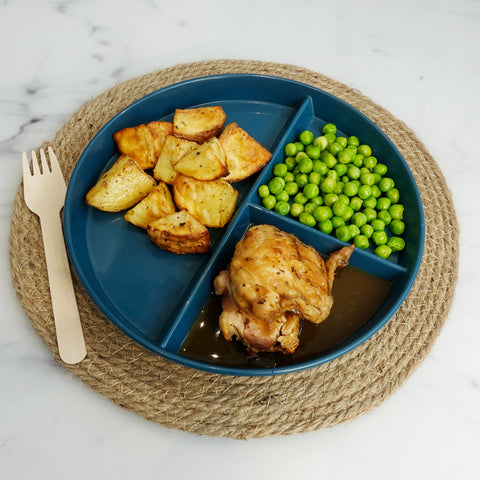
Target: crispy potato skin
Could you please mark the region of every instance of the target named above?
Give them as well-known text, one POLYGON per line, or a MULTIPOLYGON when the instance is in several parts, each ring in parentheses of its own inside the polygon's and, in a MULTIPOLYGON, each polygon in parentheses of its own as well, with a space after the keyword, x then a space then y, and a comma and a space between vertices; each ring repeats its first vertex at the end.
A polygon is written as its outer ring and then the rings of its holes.
POLYGON ((176 109, 173 122, 173 134, 178 137, 186 139, 201 144, 213 137, 219 135, 223 128, 226 120, 226 115, 221 106, 212 106, 210 107, 205 107, 186 109, 176 109))
POLYGON ((100 210, 111 212, 117 212, 132 207, 149 194, 152 189, 157 185, 157 182, 140 167, 133 159, 125 155, 121 155, 108 171, 103 174, 98 181, 89 191, 86 195, 86 203, 100 210))
POLYGON ((209 140, 188 153, 181 158, 175 163, 174 168, 178 173, 200 180, 214 180, 226 176, 228 172, 226 164, 226 156, 222 146, 216 136, 209 140))
POLYGON ((187 212, 184 210, 166 216, 152 222, 148 225, 147 230, 149 237, 156 245, 165 250, 175 254, 204 253, 210 251, 210 239, 208 229, 187 212))
POLYGON ((250 176, 258 171, 265 166, 272 157, 271 153, 261 145, 246 132, 237 125, 236 121, 226 126, 219 138, 219 140, 223 147, 227 158, 227 167, 230 173, 224 179, 230 182, 235 182, 240 181, 250 176))
POLYGON ((148 224, 161 217, 174 213, 176 209, 172 196, 168 187, 165 183, 161 182, 143 199, 132 208, 125 213, 124 219, 137 226, 144 229, 147 229, 148 224))
POLYGON ((231 184, 223 179, 219 179, 211 181, 203 181, 182 175, 176 177, 173 185, 174 199, 177 206, 181 209, 185 209, 195 218, 208 227, 219 228, 225 226, 234 214, 238 197, 238 191, 233 188, 231 184))

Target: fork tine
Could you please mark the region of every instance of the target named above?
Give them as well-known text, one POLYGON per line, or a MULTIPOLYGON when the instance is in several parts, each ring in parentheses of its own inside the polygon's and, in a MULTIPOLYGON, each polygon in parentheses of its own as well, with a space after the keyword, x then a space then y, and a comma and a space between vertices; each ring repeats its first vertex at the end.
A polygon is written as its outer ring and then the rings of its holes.
POLYGON ((32 150, 32 169, 34 177, 36 175, 37 175, 41 174, 39 165, 38 160, 36 154, 36 152, 32 150))
POLYGON ((22 159, 22 163, 23 169, 22 167, 23 172, 23 176, 24 180, 30 176, 31 176, 30 164, 26 152, 23 152, 22 159))
POLYGON ((51 168, 52 172, 57 171, 61 172, 60 166, 57 158, 52 147, 50 146, 49 145, 48 150, 51 168))
POLYGON ((42 173, 44 174, 50 171, 50 168, 47 161, 45 153, 43 149, 40 149, 41 164, 42 168, 42 173))

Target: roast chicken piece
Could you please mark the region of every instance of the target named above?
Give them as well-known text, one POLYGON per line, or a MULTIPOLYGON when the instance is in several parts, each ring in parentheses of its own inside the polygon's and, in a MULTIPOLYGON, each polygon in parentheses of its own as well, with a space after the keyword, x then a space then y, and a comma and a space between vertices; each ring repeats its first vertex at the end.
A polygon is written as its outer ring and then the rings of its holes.
POLYGON ((303 243, 295 236, 282 231, 271 225, 258 225, 250 228, 242 239, 236 246, 234 254, 228 269, 221 272, 214 281, 215 293, 222 296, 223 311, 220 316, 220 329, 227 340, 237 337, 252 353, 259 351, 293 353, 299 343, 298 335, 300 327, 300 318, 318 324, 328 317, 333 304, 332 287, 336 268, 347 265, 354 247, 345 247, 331 254, 325 262, 315 249, 303 243))

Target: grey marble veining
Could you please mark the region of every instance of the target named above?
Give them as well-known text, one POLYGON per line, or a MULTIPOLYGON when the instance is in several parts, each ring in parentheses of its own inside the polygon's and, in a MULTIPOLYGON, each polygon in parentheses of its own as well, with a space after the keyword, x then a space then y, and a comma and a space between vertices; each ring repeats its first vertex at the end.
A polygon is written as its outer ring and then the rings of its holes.
POLYGON ((2 312, 0 322, 0 477, 21 479, 140 478, 306 478, 314 470, 331 479, 480 478, 480 464, 477 451, 480 440, 480 325, 478 312, 480 225, 478 217, 479 168, 478 145, 480 94, 480 4, 479 0, 381 2, 377 0, 299 1, 234 2, 211 0, 76 1, 0 0, 0 284, 2 312), (83 384, 55 362, 30 325, 12 290, 8 256, 11 207, 21 178, 21 155, 49 139, 82 105, 115 84, 148 72, 181 63, 220 58, 254 59, 294 64, 323 73, 360 91, 406 123, 423 142, 441 168, 453 196, 461 228, 461 257, 457 291, 449 317, 430 355, 399 391, 373 412, 344 425, 311 434, 240 442, 224 439, 200 437, 160 427, 118 407, 83 384))

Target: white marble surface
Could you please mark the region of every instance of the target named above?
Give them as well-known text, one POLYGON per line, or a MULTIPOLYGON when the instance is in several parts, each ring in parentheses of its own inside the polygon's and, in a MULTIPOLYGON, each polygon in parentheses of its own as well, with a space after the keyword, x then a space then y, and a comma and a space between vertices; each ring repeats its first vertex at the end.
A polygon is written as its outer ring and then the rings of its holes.
POLYGON ((479 242, 478 191, 480 172, 478 153, 480 57, 480 4, 479 0, 383 2, 379 0, 320 2, 305 0, 268 2, 186 1, 1 0, 0 7, 0 245, 1 252, 0 387, 0 477, 24 479, 135 478, 306 478, 308 474, 335 479, 480 478, 478 450, 480 443, 480 326, 477 302, 479 287, 479 242), (461 227, 461 253, 459 279, 451 313, 430 355, 395 395, 371 413, 348 424, 309 434, 246 441, 201 437, 160 427, 120 408, 88 388, 58 364, 35 335, 13 292, 9 270, 8 239, 12 203, 21 175, 20 152, 34 148, 54 134, 82 104, 120 81, 178 63, 219 58, 238 58, 293 63, 327 75, 360 90, 411 127, 439 164, 451 189, 461 227))

